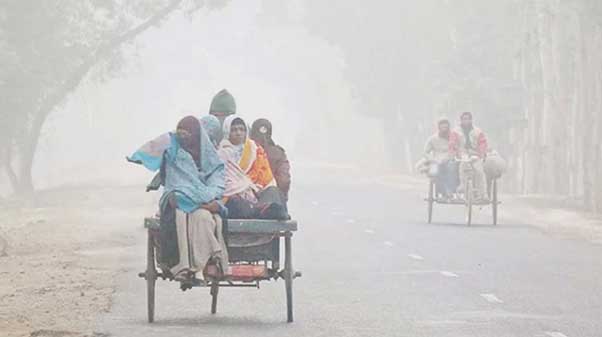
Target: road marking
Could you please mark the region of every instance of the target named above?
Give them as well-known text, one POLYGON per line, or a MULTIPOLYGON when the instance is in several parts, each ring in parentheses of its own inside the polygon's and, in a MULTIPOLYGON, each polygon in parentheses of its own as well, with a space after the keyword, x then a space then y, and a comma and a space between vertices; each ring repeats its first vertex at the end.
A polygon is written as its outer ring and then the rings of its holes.
POLYGON ((394 245, 394 243, 389 241, 385 241, 384 244, 385 245, 391 247, 395 246, 394 245))
POLYGON ((391 272, 384 272, 380 274, 391 275, 422 275, 437 274, 440 272, 437 270, 405 270, 407 271, 391 272))
MULTIPOLYGON (((513 312, 500 309, 485 311, 481 310, 457 311, 453 312, 453 317, 457 319, 465 319, 472 322, 481 322, 485 320, 489 321, 499 319, 510 319, 529 320, 546 321, 557 322, 564 317, 557 315, 547 315, 531 314, 520 312, 513 312)), ((544 330, 538 335, 540 336, 544 336, 544 330)))
POLYGON ((332 210, 331 215, 335 216, 339 216, 343 215, 343 212, 337 211, 333 211, 332 210))
POLYGON ((429 320, 416 322, 420 325, 432 326, 451 325, 465 325, 469 323, 468 321, 462 320, 451 320, 445 319, 447 320, 429 320))
POLYGON ((409 257, 416 260, 423 260, 425 259, 421 256, 416 254, 409 254, 408 257, 409 257))
POLYGON ((355 222, 355 220, 353 219, 348 219, 347 222, 349 224, 354 224, 355 222))
MULTIPOLYGON (((411 270, 395 271, 385 271, 377 272, 377 274, 388 275, 435 275, 439 276, 443 275, 441 270, 433 269, 409 269, 411 270)), ((467 271, 460 271, 464 274, 468 274, 471 272, 467 271)))
POLYGON ((560 332, 546 332, 545 334, 550 337, 569 337, 564 334, 560 332))
POLYGON ((318 206, 320 204, 316 201, 314 201, 310 203, 314 206, 318 206))
POLYGON ((458 275, 452 272, 448 271, 441 271, 440 274, 447 277, 455 278, 459 277, 458 275))
POLYGON ((485 294, 480 294, 480 296, 484 298, 486 300, 491 303, 505 303, 494 294, 485 293, 487 294, 485 294))
POLYGON ((375 234, 375 231, 370 229, 367 229, 363 231, 366 233, 369 234, 375 234))

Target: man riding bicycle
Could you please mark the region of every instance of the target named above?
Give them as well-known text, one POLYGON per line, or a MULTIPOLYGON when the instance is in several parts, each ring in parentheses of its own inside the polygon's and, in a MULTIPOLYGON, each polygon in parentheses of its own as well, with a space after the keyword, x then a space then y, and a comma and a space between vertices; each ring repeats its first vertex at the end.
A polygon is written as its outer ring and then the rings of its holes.
POLYGON ((473 159, 469 162, 462 162, 460 168, 460 190, 464 189, 467 180, 471 173, 473 176, 475 194, 474 196, 477 201, 487 201, 488 197, 486 191, 486 176, 484 170, 483 164, 485 160, 488 149, 488 142, 485 134, 480 128, 473 126, 473 116, 471 112, 464 112, 461 116, 461 123, 454 136, 458 137, 452 140, 453 146, 459 149, 461 156, 473 159), (471 164, 471 168, 466 166, 471 164))

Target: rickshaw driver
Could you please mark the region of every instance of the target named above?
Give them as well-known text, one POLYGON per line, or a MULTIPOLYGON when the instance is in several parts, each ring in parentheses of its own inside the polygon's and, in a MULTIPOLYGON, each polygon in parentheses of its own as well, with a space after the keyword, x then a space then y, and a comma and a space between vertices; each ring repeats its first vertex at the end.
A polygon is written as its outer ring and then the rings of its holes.
MULTIPOLYGON (((473 126, 473 116, 471 112, 465 112, 461 114, 460 121, 461 119, 460 127, 456 132, 459 136, 458 140, 454 141, 455 145, 460 151, 462 155, 466 155, 473 159, 472 163, 474 178, 475 197, 477 201, 487 201, 486 184, 486 177, 483 164, 485 160, 488 149, 488 142, 485 134, 480 128, 473 126)), ((467 179, 467 175, 470 170, 464 170, 460 167, 460 190, 463 190, 467 179)), ((463 163, 463 165, 471 165, 468 163, 463 163)))
POLYGON ((424 157, 428 165, 428 175, 435 178, 436 188, 436 193, 437 197, 441 197, 442 201, 446 202, 456 197, 455 192, 458 186, 458 163, 452 159, 458 155, 457 149, 452 142, 460 137, 451 129, 449 120, 445 118, 440 118, 437 123, 437 132, 428 138, 424 151, 424 157))
POLYGON ((222 133, 222 130, 225 119, 230 116, 236 114, 236 102, 232 94, 225 89, 221 89, 213 98, 211 102, 209 110, 209 114, 215 116, 219 121, 220 128, 217 130, 218 134, 216 136, 216 144, 219 144, 224 136, 222 133))

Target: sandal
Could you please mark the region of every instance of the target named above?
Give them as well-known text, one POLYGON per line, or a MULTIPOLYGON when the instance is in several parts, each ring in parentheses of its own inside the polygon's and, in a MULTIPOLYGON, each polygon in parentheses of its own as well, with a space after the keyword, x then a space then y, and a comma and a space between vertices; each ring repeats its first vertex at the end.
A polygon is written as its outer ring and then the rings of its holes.
POLYGON ((189 282, 191 279, 190 274, 190 270, 186 269, 183 269, 175 275, 174 276, 174 280, 180 282, 189 282))

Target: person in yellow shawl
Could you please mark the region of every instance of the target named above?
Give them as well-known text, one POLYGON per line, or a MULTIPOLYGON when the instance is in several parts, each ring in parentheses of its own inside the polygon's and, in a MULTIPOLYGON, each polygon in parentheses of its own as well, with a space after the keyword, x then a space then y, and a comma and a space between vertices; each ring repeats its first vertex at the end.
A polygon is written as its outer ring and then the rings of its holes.
POLYGON ((248 137, 248 127, 244 120, 236 115, 225 118, 223 129, 224 138, 221 142, 218 153, 220 157, 224 162, 226 167, 224 196, 229 218, 289 219, 286 209, 284 197, 277 187, 265 150, 259 145, 248 137))

